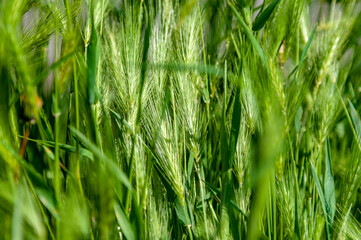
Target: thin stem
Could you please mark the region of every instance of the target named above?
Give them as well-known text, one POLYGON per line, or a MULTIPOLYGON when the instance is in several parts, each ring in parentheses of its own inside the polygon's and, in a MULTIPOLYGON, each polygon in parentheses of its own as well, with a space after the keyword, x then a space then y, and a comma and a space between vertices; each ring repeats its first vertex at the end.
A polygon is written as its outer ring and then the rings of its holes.
POLYGON ((347 118, 352 130, 354 136, 358 144, 357 144, 360 151, 361 151, 360 141, 359 140, 358 136, 354 127, 350 116, 346 106, 342 98, 341 92, 340 91, 337 85, 336 84, 335 82, 334 84, 336 88, 342 104, 344 110, 346 114, 347 118))
POLYGON ((104 12, 104 0, 102 0, 101 10, 101 14, 100 29, 100 36, 102 36, 103 30, 103 26, 104 12))
MULTIPOLYGON (((80 124, 79 123, 79 104, 78 85, 77 72, 76 65, 75 61, 73 65, 74 82, 74 86, 75 106, 75 112, 76 130, 79 131, 80 124)), ((76 147, 75 166, 75 175, 78 182, 80 193, 81 191, 81 195, 83 195, 83 190, 81 181, 80 170, 80 166, 79 141, 77 137, 76 140, 76 147)))
POLYGON ((20 157, 23 158, 26 148, 27 144, 27 142, 29 134, 29 125, 27 124, 26 123, 24 135, 21 146, 20 151, 20 157))
MULTIPOLYGON (((59 119, 60 115, 58 103, 59 99, 59 82, 58 73, 56 70, 54 76, 55 91, 54 106, 55 128, 55 152, 54 167, 53 165, 54 171, 54 182, 55 198, 59 208, 59 210, 61 205, 60 196, 60 192, 59 171, 60 171, 59 166, 59 119)), ((59 34, 60 33, 56 32, 55 37, 55 60, 57 61, 59 58, 59 54, 58 50, 60 45, 59 44, 59 34)), ((56 222, 56 238, 59 239, 60 233, 60 221, 57 217, 56 222)))

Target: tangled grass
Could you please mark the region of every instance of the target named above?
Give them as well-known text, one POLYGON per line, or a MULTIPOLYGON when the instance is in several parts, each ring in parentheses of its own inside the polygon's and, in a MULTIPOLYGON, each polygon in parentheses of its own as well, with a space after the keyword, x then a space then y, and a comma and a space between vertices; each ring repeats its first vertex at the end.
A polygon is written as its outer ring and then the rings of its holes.
POLYGON ((354 0, 267 0, 263 1, 225 0, 67 0, 61 1, 39 0, 1 0, 0 5, 0 185, 0 239, 303 239, 361 239, 360 213, 361 169, 361 121, 359 116, 361 96, 361 2, 354 0))

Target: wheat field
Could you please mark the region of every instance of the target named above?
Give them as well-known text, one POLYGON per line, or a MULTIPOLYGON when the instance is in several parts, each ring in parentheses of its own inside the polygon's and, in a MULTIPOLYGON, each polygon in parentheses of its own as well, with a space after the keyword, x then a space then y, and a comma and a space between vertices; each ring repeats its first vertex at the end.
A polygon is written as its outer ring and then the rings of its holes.
POLYGON ((0 0, 0 239, 65 239, 273 239, 361 239, 361 69, 361 1, 350 0, 99 0, 0 0))

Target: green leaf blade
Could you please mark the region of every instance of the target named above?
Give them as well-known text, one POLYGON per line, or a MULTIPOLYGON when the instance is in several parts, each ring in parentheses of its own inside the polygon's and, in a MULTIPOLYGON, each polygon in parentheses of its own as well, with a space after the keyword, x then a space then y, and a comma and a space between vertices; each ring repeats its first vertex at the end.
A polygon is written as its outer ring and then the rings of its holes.
POLYGON ((354 127, 356 131, 357 136, 357 140, 360 141, 361 131, 361 121, 359 116, 355 108, 351 102, 352 101, 348 100, 350 111, 351 119, 354 127))
POLYGON ((245 32, 247 36, 250 40, 255 49, 259 55, 263 63, 266 67, 269 72, 269 66, 267 62, 266 56, 265 56, 263 51, 260 45, 250 29, 249 29, 247 25, 239 14, 235 8, 232 4, 229 4, 232 10, 235 14, 237 18, 245 32))
POLYGON ((135 235, 131 224, 128 219, 126 215, 119 205, 120 204, 114 204, 114 209, 117 221, 122 232, 128 240, 132 240, 135 239, 135 235))
POLYGON ((312 163, 311 164, 311 169, 312 175, 314 179, 315 184, 317 192, 319 196, 323 210, 325 214, 326 215, 327 215, 326 206, 324 195, 319 179, 316 171, 312 163))
POLYGON ((281 1, 279 0, 274 0, 255 20, 253 24, 252 29, 253 31, 257 31, 261 30, 264 26, 267 20, 268 20, 275 8, 278 4, 281 1))
POLYGON ((95 104, 97 101, 97 96, 98 92, 96 83, 99 53, 100 47, 100 41, 97 36, 97 35, 95 30, 93 26, 90 41, 90 43, 87 50, 87 75, 88 73, 87 80, 87 88, 88 100, 89 104, 95 104))
POLYGON ((232 122, 231 132, 230 141, 230 156, 227 158, 229 159, 228 168, 232 167, 238 137, 240 128, 241 116, 241 111, 240 92, 240 88, 238 87, 236 91, 236 95, 233 109, 232 122))
POLYGON ((312 31, 309 37, 304 49, 302 53, 301 58, 299 62, 298 69, 300 69, 300 67, 302 64, 306 56, 308 50, 314 37, 316 29, 317 29, 317 24, 312 31))
POLYGON ((314 180, 317 192, 319 196, 321 203, 323 211, 326 221, 327 239, 330 239, 330 227, 328 214, 328 210, 326 201, 319 179, 317 175, 317 172, 311 162, 311 170, 314 180))
POLYGON ((325 174, 324 189, 326 208, 329 219, 329 224, 332 224, 336 209, 335 185, 332 171, 331 163, 331 159, 329 147, 329 140, 327 139, 325 146, 326 150, 325 169, 325 174))
POLYGON ((102 153, 100 149, 98 149, 96 145, 92 143, 89 139, 86 138, 86 136, 74 128, 75 127, 69 126, 70 130, 85 144, 94 155, 96 157, 100 159, 106 166, 109 171, 121 182, 130 190, 132 190, 132 187, 130 182, 128 178, 124 172, 110 159, 102 153))

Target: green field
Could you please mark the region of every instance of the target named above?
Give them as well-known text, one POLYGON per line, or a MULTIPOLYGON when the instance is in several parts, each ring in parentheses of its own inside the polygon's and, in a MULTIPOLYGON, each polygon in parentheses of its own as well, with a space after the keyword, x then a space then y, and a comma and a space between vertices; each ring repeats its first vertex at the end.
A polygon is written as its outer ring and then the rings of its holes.
POLYGON ((0 0, 0 239, 68 240, 77 239, 273 239, 361 239, 361 1, 350 0, 88 0, 0 0))

